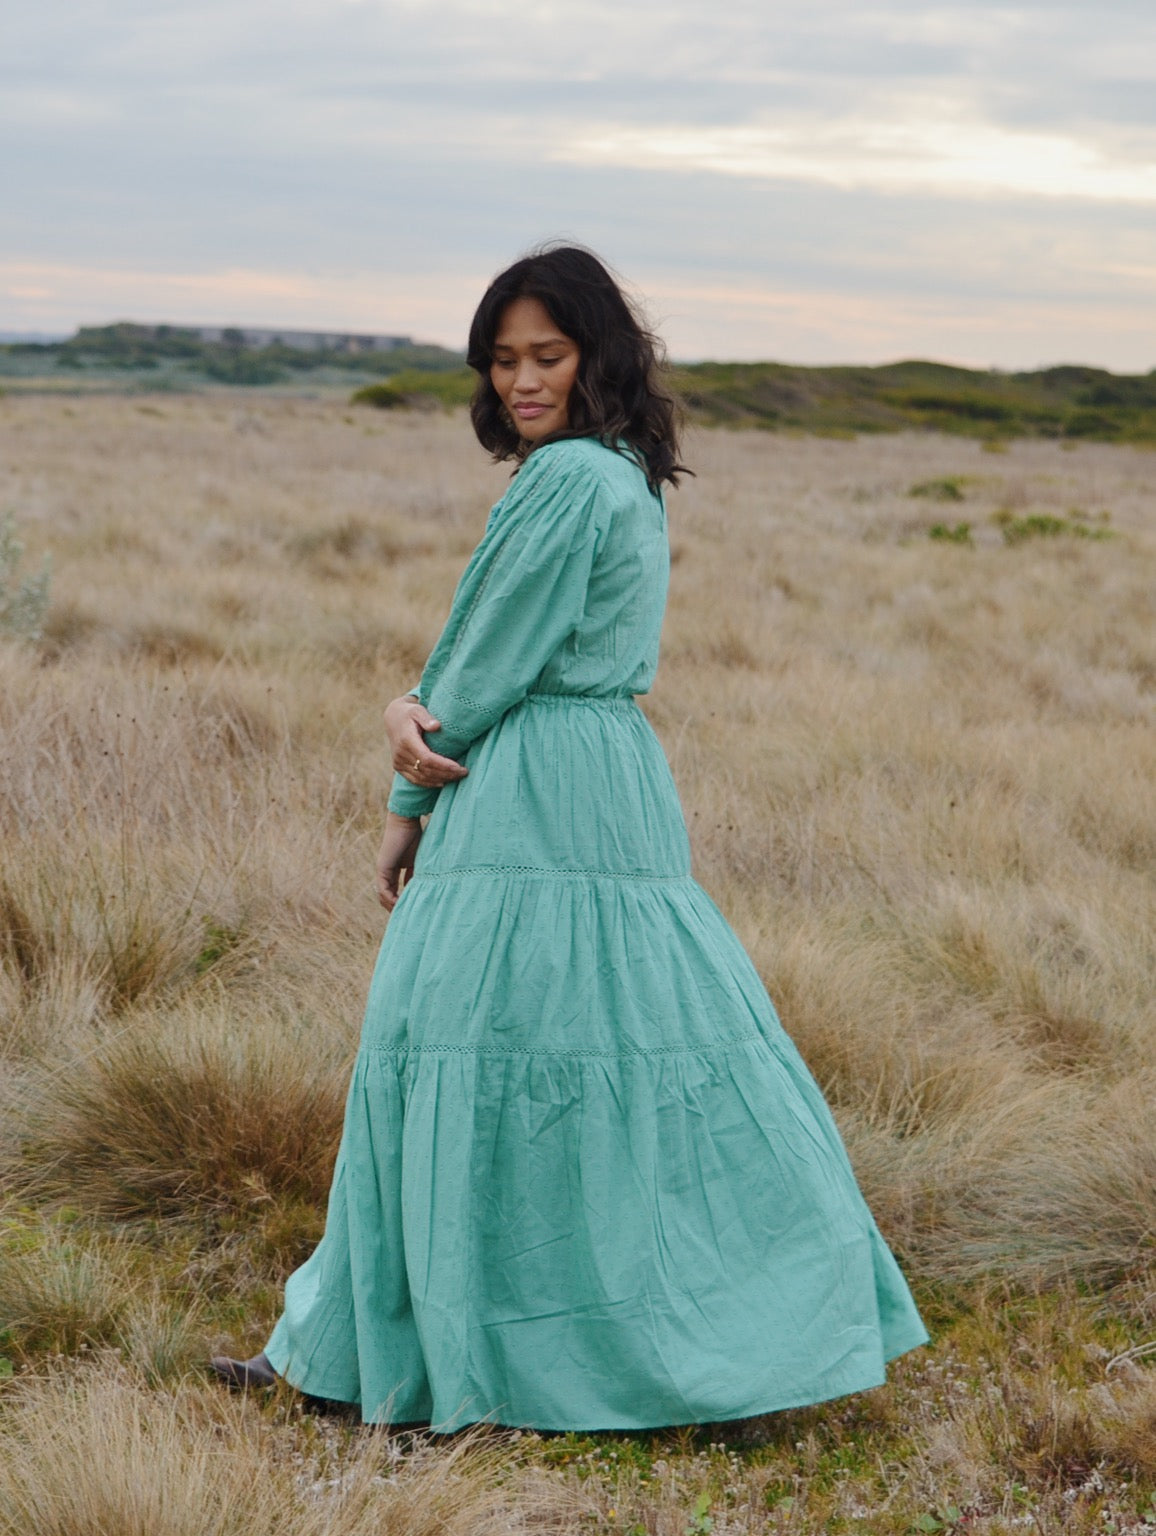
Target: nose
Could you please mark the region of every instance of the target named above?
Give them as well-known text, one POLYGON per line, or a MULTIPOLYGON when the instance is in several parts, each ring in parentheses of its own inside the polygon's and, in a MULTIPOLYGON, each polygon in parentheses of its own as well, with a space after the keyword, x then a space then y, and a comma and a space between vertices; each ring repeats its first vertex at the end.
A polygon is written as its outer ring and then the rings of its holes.
POLYGON ((541 387, 541 376, 535 360, 531 358, 525 358, 519 361, 515 373, 513 388, 519 394, 536 393, 541 387))

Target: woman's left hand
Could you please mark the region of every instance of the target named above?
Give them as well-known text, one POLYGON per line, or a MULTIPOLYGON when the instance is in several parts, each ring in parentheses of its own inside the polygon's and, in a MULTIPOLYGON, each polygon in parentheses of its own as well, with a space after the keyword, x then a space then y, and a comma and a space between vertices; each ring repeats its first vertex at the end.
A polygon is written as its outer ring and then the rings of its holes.
POLYGON ((433 751, 426 741, 426 734, 440 730, 440 724, 413 695, 405 695, 392 701, 385 710, 384 721, 390 744, 392 764, 395 770, 410 783, 423 788, 439 788, 466 776, 468 772, 462 765, 433 751))
POLYGON ((416 853, 422 836, 422 825, 420 819, 403 817, 388 811, 385 830, 376 863, 376 888, 379 901, 388 911, 392 911, 400 895, 403 883, 412 875, 416 853))

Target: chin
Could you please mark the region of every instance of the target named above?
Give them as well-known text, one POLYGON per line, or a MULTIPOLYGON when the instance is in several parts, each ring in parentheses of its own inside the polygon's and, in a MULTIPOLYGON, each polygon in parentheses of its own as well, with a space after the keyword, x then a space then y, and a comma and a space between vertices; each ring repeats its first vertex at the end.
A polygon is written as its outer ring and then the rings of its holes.
POLYGON ((549 416, 523 424, 519 423, 518 429, 521 436, 528 441, 537 441, 551 436, 566 429, 568 423, 566 417, 561 413, 551 413, 549 416))

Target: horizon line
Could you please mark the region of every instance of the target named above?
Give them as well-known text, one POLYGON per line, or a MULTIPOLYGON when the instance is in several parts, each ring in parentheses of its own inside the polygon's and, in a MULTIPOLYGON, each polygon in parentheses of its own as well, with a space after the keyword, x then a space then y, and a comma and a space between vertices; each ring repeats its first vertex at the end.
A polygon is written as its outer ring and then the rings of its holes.
MULTIPOLYGON (((123 325, 154 332, 163 329, 194 334, 210 330, 317 336, 336 336, 366 340, 400 341, 409 348, 432 347, 461 356, 464 365, 466 348, 448 346, 443 342, 422 339, 408 333, 376 331, 345 326, 283 326, 250 323, 222 325, 202 322, 144 321, 120 318, 99 323, 76 324, 71 332, 32 330, 27 331, 0 329, 0 346, 14 345, 55 346, 76 339, 83 330, 104 330, 123 325)), ((672 367, 692 367, 707 364, 741 367, 774 366, 807 370, 842 369, 879 369, 914 364, 927 364, 967 372, 1008 375, 1043 373, 1066 368, 1085 369, 1115 377, 1148 377, 1156 373, 1156 366, 1129 374, 1097 364, 1071 359, 1041 362, 1030 368, 1015 368, 993 363, 985 367, 931 356, 903 355, 882 362, 846 361, 815 363, 793 362, 783 358, 738 359, 717 355, 667 358, 672 367)))

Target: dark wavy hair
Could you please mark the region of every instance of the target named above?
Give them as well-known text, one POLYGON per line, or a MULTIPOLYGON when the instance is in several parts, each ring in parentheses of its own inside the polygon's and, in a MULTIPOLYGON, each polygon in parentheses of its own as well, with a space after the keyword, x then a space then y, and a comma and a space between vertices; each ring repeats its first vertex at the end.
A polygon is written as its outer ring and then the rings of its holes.
POLYGON ((479 375, 470 410, 475 434, 496 460, 524 460, 530 450, 504 406, 491 380, 494 343, 503 313, 512 301, 525 297, 540 301, 559 330, 579 346, 579 367, 569 403, 569 426, 542 441, 594 436, 613 448, 623 441, 637 458, 653 491, 689 471, 679 461, 680 410, 664 380, 665 354, 661 342, 647 329, 603 263, 589 251, 566 245, 538 249, 513 264, 490 282, 470 326, 467 362, 479 375))

